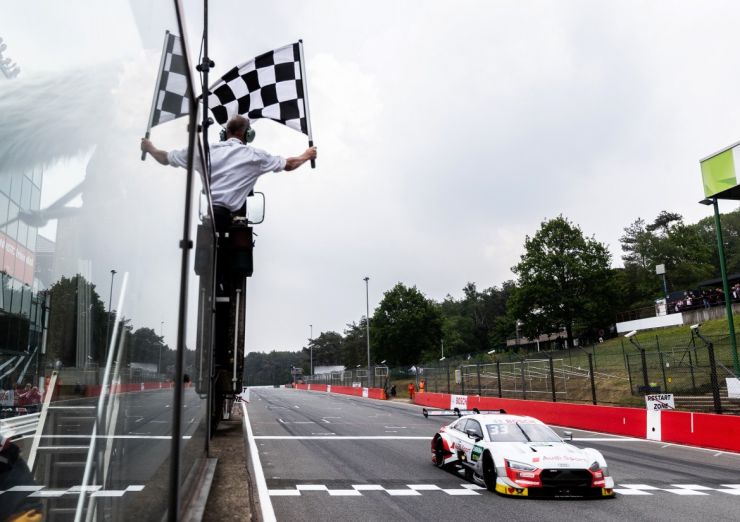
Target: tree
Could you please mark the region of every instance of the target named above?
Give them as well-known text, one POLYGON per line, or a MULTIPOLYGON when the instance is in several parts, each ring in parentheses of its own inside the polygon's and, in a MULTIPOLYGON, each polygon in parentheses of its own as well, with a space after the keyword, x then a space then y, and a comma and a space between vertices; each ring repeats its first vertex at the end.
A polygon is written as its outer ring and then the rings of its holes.
POLYGON ((562 216, 543 222, 535 235, 525 239, 525 251, 520 261, 512 270, 518 277, 518 283, 510 301, 510 310, 514 317, 522 321, 522 332, 530 338, 565 327, 569 346, 573 345, 573 330, 577 323, 581 329, 601 328, 611 322, 613 302, 613 284, 610 266, 611 258, 606 246, 592 238, 585 238, 580 228, 562 216))
POLYGON ((129 349, 126 357, 129 362, 157 364, 159 361, 160 350, 164 351, 163 338, 157 335, 153 328, 142 327, 133 332, 130 339, 129 349))
POLYGON ((387 360, 388 365, 409 365, 417 363, 422 353, 436 353, 441 341, 442 317, 438 306, 427 298, 414 287, 409 288, 398 282, 391 290, 387 291, 375 312, 371 321, 371 348, 374 352, 376 360, 387 360))
POLYGON ((251 352, 246 355, 244 370, 244 380, 245 384, 250 386, 284 384, 292 382, 292 378, 291 371, 292 367, 303 367, 308 368, 308 362, 305 358, 303 352, 273 351, 269 353, 251 352))
POLYGON ((663 297, 664 292, 660 280, 655 273, 655 267, 660 264, 665 265, 668 291, 690 289, 702 280, 712 277, 715 270, 712 262, 716 263, 712 250, 713 223, 710 217, 694 225, 685 225, 681 215, 673 212, 663 211, 648 225, 640 218, 624 229, 625 233, 620 239, 624 253, 625 272, 620 275, 621 287, 626 288, 635 298, 631 305, 643 306, 651 303, 656 297, 663 297))
POLYGON ((313 364, 315 368, 318 365, 341 365, 343 357, 342 354, 342 337, 339 333, 331 331, 329 332, 323 332, 317 337, 310 340, 308 349, 313 349, 313 364))
POLYGON ((364 317, 359 324, 354 322, 347 324, 344 333, 344 337, 342 343, 342 361, 346 368, 353 368, 359 365, 365 365, 367 362, 366 320, 364 317))
POLYGON ((85 334, 78 331, 79 319, 82 313, 89 314, 85 318, 90 322, 90 355, 92 359, 100 364, 104 364, 107 353, 107 344, 105 340, 106 323, 113 316, 105 311, 104 304, 97 293, 94 285, 90 283, 80 274, 70 278, 63 277, 49 288, 50 297, 49 324, 47 350, 53 361, 61 361, 64 366, 76 366, 78 337, 85 334))

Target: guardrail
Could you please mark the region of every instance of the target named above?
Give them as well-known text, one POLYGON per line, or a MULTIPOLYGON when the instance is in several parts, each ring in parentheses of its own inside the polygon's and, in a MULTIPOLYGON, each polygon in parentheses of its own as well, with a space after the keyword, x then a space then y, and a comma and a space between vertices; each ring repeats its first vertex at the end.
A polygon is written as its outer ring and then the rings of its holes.
POLYGON ((33 413, 8 418, 0 419, 0 430, 4 437, 15 439, 20 438, 24 438, 32 435, 36 432, 39 422, 40 413, 33 413))

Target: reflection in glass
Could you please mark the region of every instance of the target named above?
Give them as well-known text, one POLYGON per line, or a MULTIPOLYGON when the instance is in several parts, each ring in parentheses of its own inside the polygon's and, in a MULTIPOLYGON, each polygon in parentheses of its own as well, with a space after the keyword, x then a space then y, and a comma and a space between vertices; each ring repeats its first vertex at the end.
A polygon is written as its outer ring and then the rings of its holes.
MULTIPOLYGON (((177 324, 180 287, 181 234, 185 207, 187 173, 140 160, 138 142, 147 121, 164 32, 177 30, 173 3, 116 1, 96 3, 43 2, 43 8, 16 1, 3 15, 5 41, 17 57, 24 57, 23 72, 12 78, 0 77, 0 109, 5 117, 0 133, 0 410, 3 435, 10 434, 19 419, 31 419, 32 428, 11 433, 20 451, 18 483, 64 494, 32 496, 29 492, 0 496, 0 517, 37 508, 46 520, 161 520, 167 510, 174 399, 177 324), (170 325, 165 336, 161 324, 170 325), (119 274, 111 281, 111 269, 119 274)), ((206 428, 208 331, 198 329, 199 315, 204 323, 212 306, 195 284, 190 300, 185 372, 198 379, 184 390, 185 415, 181 483, 204 456, 206 428)), ((163 124, 154 130, 160 142, 180 149, 188 143, 185 118, 163 124)), ((190 270, 191 277, 211 278, 210 257, 190 270)))

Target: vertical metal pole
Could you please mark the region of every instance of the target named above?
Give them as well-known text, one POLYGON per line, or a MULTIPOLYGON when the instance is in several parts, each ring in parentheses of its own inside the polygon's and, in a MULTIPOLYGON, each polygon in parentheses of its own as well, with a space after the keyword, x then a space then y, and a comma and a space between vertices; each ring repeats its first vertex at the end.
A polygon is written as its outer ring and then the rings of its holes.
POLYGON ((592 346, 592 350, 594 367, 597 367, 596 352, 596 346, 595 344, 592 346))
POLYGON ((365 276, 364 280, 366 284, 366 327, 367 349, 367 367, 369 373, 370 367, 370 342, 369 331, 370 333, 369 324, 369 277, 365 276))
POLYGON ((715 224, 721 273, 728 325, 733 362, 734 372, 736 377, 740 376, 740 364, 738 357, 736 338, 734 323, 731 297, 726 269, 726 265, 721 226, 720 216, 718 206, 718 199, 715 197, 713 201, 715 224))
MULTIPOLYGON (((197 104, 191 88, 189 100, 187 171, 185 190, 185 203, 183 211, 183 231, 180 246, 182 252, 180 267, 180 294, 178 300, 178 309, 174 388, 174 395, 172 403, 172 422, 167 510, 167 519, 171 522, 177 522, 180 517, 180 483, 182 435, 183 393, 183 380, 184 358, 186 348, 187 318, 187 305, 190 250, 192 249, 191 228, 191 216, 195 155, 197 144, 197 127, 196 122, 197 104)), ((186 70, 190 70, 187 40, 184 24, 182 7, 179 0, 175 3, 178 27, 182 40, 183 54, 186 70)), ((204 0, 204 40, 207 44, 207 0, 204 0)), ((207 96, 203 96, 204 110, 204 118, 207 118, 207 96)), ((204 139, 204 147, 208 141, 204 139)), ((192 88, 192 81, 188 83, 192 88)))
POLYGON ((476 364, 477 379, 478 387, 478 395, 482 395, 481 384, 480 365, 479 361, 476 364))
POLYGON ((661 366, 663 381, 664 386, 663 391, 665 393, 669 392, 668 391, 667 381, 666 377, 664 359, 662 352, 658 352, 659 360, 659 362, 661 366))
POLYGON ((647 367, 645 348, 640 348, 641 362, 642 366, 643 384, 645 388, 644 393, 648 393, 647 389, 649 388, 649 381, 647 367))
POLYGON ((720 414, 722 413, 721 401, 720 398, 718 381, 713 343, 708 343, 707 347, 710 366, 710 381, 712 389, 713 400, 715 413, 720 414))
POLYGON ((692 389, 695 393, 696 392, 696 388, 695 377, 692 358, 691 352, 692 351, 688 350, 689 362, 690 375, 691 377, 692 389))
POLYGON ((620 342, 623 355, 624 365, 625 369, 628 369, 628 364, 627 357, 622 339, 620 339, 620 342))
POLYGON ((496 361, 497 382, 498 388, 498 397, 502 399, 502 388, 501 379, 500 366, 500 362, 496 361))
POLYGON ((556 402, 556 396, 555 381, 554 372, 553 359, 551 355, 549 357, 549 365, 550 381, 552 398, 552 402, 556 402))
POLYGON ((109 332, 111 319, 112 305, 112 294, 115 274, 117 273, 116 270, 111 270, 111 281, 109 297, 109 302, 107 318, 106 331, 105 342, 106 354, 108 349, 110 340, 109 339, 109 332))
POLYGON ((236 393, 238 354, 239 328, 239 309, 240 305, 241 289, 237 287, 236 291, 235 302, 235 315, 234 332, 233 355, 232 389, 234 393, 236 393))
POLYGON ((450 372, 449 365, 447 362, 446 366, 447 380, 447 392, 448 394, 451 393, 450 376, 450 372))
MULTIPOLYGON (((299 49, 301 74, 301 78, 303 85, 303 93, 304 113, 306 119, 308 142, 310 148, 314 145, 312 134, 312 129, 309 105, 308 96, 308 91, 307 78, 305 70, 305 63, 302 39, 298 41, 299 49)), ((310 160, 311 168, 315 168, 315 160, 310 160)))
POLYGON ((313 339, 312 328, 312 324, 309 325, 310 329, 310 337, 309 341, 310 357, 310 373, 313 377, 313 371, 312 350, 312 343, 313 339))
POLYGON ((522 398, 526 400, 526 381, 525 374, 524 361, 520 361, 521 376, 522 384, 522 398))
MULTIPOLYGON (((588 358, 589 370, 591 389, 592 395, 592 404, 596 405, 597 404, 595 383, 594 368, 591 354, 588 354, 588 358)), ((631 383, 630 386, 631 389, 631 383)))
POLYGON ((628 376, 629 383, 631 394, 631 395, 635 395, 635 391, 633 387, 633 383, 631 373, 631 369, 629 361, 629 356, 625 356, 625 358, 628 376))
POLYGON ((158 374, 161 374, 161 359, 162 347, 164 343, 163 334, 163 327, 164 321, 161 321, 160 326, 160 338, 161 338, 160 342, 158 359, 158 363, 157 370, 158 374))

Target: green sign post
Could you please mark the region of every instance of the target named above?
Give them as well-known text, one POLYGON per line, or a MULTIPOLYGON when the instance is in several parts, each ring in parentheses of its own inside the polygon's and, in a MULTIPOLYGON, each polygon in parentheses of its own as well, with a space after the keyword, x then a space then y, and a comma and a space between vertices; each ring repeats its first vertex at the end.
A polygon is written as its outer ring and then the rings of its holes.
POLYGON ((738 356, 731 297, 728 280, 718 204, 718 199, 740 200, 740 187, 737 180, 737 170, 736 165, 740 168, 740 142, 733 145, 705 158, 700 161, 705 197, 700 203, 713 206, 719 259, 726 309, 726 315, 728 322, 730 342, 733 358, 733 364, 735 376, 740 377, 740 364, 738 356))

